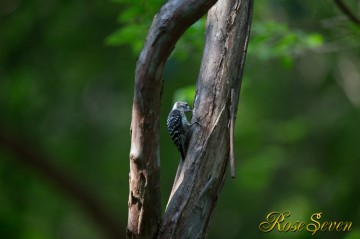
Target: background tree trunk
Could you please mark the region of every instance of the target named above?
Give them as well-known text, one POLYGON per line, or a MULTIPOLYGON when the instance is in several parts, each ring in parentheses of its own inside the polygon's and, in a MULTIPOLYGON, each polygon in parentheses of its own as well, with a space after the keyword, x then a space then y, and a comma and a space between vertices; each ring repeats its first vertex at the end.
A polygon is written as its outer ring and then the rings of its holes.
POLYGON ((137 62, 131 132, 132 131, 130 159, 130 179, 129 212, 127 234, 129 238, 154 238, 158 232, 160 238, 203 238, 206 234, 206 230, 219 192, 223 183, 229 152, 229 131, 228 126, 230 117, 231 89, 235 89, 236 95, 233 103, 237 104, 240 91, 241 78, 243 70, 251 20, 252 6, 252 0, 240 1, 223 0, 210 10, 207 24, 206 43, 200 75, 197 84, 194 118, 201 123, 202 127, 196 128, 196 132, 190 141, 188 154, 183 165, 179 169, 167 209, 159 233, 160 219, 160 196, 159 121, 162 84, 162 75, 165 62, 173 49, 177 41, 186 29, 203 15, 216 1, 204 1, 194 0, 182 1, 170 0, 157 14, 149 31, 145 45, 137 62))

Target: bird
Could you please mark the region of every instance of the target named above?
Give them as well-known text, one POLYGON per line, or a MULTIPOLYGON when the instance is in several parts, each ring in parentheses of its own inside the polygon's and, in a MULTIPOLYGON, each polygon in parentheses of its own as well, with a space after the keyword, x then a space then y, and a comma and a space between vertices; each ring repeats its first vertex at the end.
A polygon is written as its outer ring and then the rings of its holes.
POLYGON ((185 112, 192 112, 192 110, 188 104, 189 103, 179 101, 174 104, 174 105, 168 116, 167 121, 167 128, 171 137, 173 142, 176 146, 181 155, 181 160, 185 160, 187 150, 186 147, 186 138, 190 128, 193 124, 200 124, 197 122, 190 124, 187 119, 185 112))

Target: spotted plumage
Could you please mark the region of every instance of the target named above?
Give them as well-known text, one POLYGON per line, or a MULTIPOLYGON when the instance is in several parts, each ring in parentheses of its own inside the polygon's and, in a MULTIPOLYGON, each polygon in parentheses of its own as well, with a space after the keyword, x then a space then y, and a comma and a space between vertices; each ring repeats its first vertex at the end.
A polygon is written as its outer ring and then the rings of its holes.
POLYGON ((176 102, 173 107, 169 114, 167 121, 167 127, 172 139, 172 140, 177 147, 181 155, 182 160, 184 160, 186 156, 187 149, 185 144, 188 131, 191 124, 188 122, 186 117, 185 112, 189 112, 192 111, 188 104, 185 102, 176 102))

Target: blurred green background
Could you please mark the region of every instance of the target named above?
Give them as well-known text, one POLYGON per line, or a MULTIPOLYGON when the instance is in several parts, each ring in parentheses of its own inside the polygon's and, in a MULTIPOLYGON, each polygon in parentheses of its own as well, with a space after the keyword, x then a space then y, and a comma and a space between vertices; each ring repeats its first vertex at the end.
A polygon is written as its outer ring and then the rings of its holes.
MULTIPOLYGON (((331 0, 308 1, 256 0, 251 34, 235 131, 235 148, 237 177, 233 181, 229 176, 220 196, 209 231, 209 238, 329 238, 360 239, 360 27, 349 21, 331 0), (312 237, 309 232, 293 233, 261 233, 257 227, 270 211, 292 211, 290 221, 309 220, 311 213, 323 212, 323 221, 353 221, 352 232, 320 232, 312 237)), ((154 15, 165 1, 161 0, 136 1, 124 0, 105 1, 1 0, 0 5, 0 122, 3 127, 10 129, 53 158, 54 163, 89 187, 92 192, 100 197, 116 216, 125 236, 127 213, 130 136, 130 128, 135 63, 154 15)), ((83 208, 61 192, 35 171, 25 166, 0 145, 0 238, 15 239, 30 239, 74 238, 101 239, 106 235, 83 208)), ((177 46, 166 66, 161 111, 161 178, 162 204, 165 208, 178 162, 178 153, 166 131, 166 117, 174 101, 178 99, 192 101, 194 86, 198 73, 202 52, 205 20, 201 19, 188 30, 177 46)), ((359 2, 354 0, 347 2, 354 13, 360 12, 359 2)))

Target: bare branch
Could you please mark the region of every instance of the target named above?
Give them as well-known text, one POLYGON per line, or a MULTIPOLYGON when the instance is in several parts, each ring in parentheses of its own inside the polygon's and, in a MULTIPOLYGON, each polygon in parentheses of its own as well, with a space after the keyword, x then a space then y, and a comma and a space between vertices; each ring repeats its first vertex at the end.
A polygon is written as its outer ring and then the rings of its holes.
POLYGON ((252 16, 253 0, 224 0, 219 2, 209 10, 208 15, 204 54, 198 80, 194 106, 195 112, 193 121, 198 121, 203 126, 195 128, 190 141, 187 156, 175 181, 161 227, 159 238, 205 238, 207 229, 219 193, 225 179, 226 166, 229 158, 230 134, 228 126, 231 115, 229 111, 231 101, 234 108, 232 115, 236 114, 239 99, 241 82, 244 66, 252 16), (235 94, 231 100, 231 89, 234 89, 235 94))
POLYGON ((169 0, 161 9, 154 19, 148 34, 145 45, 140 55, 137 63, 135 79, 135 89, 132 116, 130 162, 130 176, 129 209, 127 233, 129 238, 153 238, 158 230, 160 223, 161 208, 160 201, 160 173, 159 144, 159 136, 160 122, 159 124, 161 92, 163 86, 162 77, 164 66, 177 41, 187 28, 205 14, 208 10, 217 0, 169 0))
POLYGON ((235 102, 235 89, 232 88, 231 90, 231 94, 230 113, 230 126, 229 124, 230 132, 230 167, 231 177, 234 178, 235 178, 235 165, 234 146, 234 131, 236 108, 237 102, 235 102))
POLYGON ((86 188, 65 171, 52 164, 53 160, 32 146, 31 143, 17 136, 12 131, 11 133, 0 127, 0 146, 4 149, 14 154, 21 163, 35 170, 43 176, 71 198, 76 200, 93 218, 94 221, 103 228, 105 233, 107 233, 108 238, 114 239, 122 237, 123 233, 113 215, 102 205, 106 205, 101 202, 86 188))
POLYGON ((360 25, 360 18, 358 17, 352 12, 350 10, 347 6, 343 1, 344 0, 335 0, 335 2, 341 11, 348 16, 349 19, 353 22, 358 25, 360 25))

